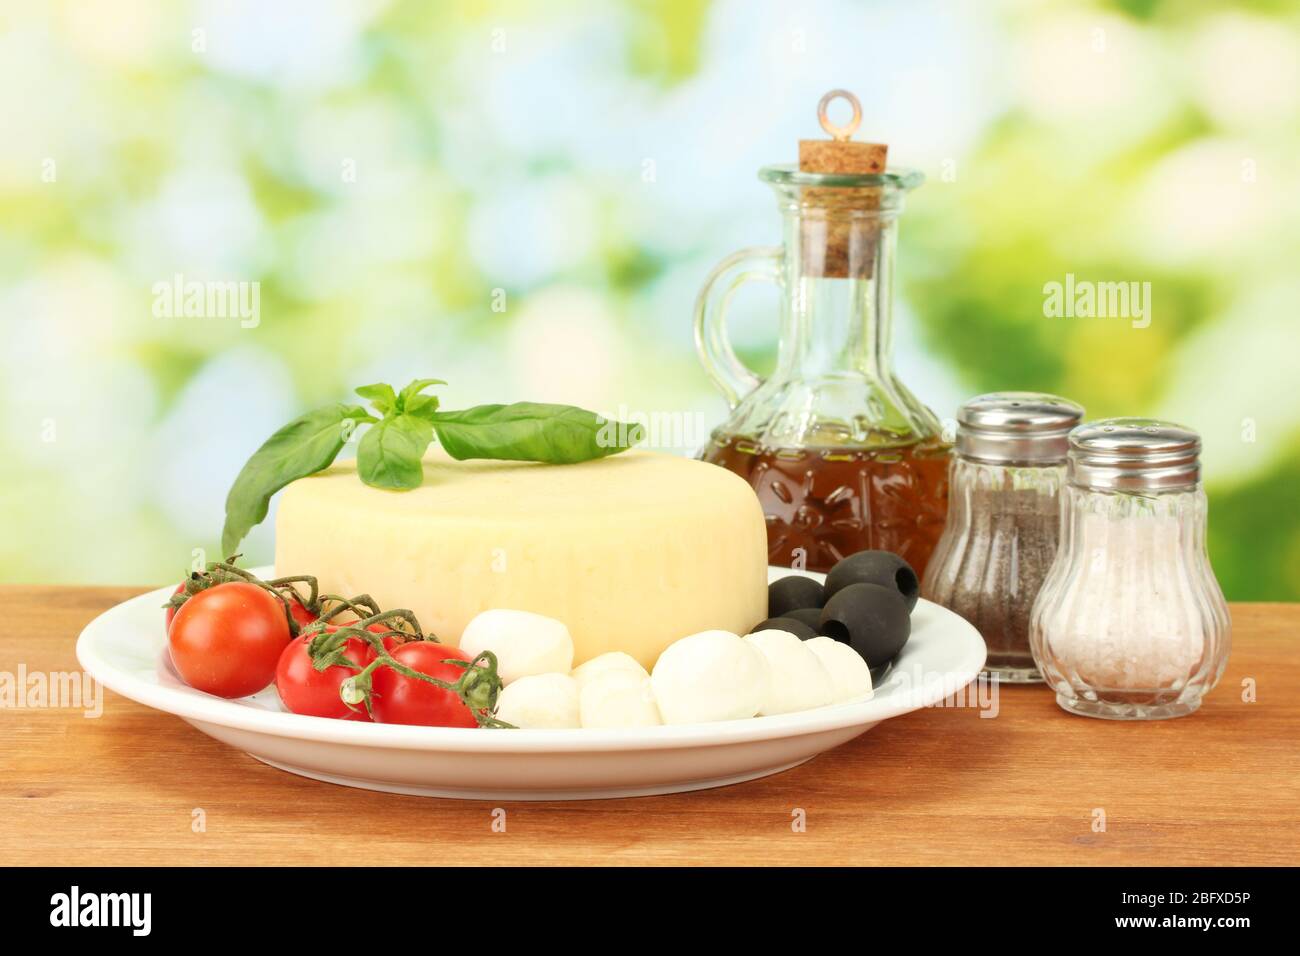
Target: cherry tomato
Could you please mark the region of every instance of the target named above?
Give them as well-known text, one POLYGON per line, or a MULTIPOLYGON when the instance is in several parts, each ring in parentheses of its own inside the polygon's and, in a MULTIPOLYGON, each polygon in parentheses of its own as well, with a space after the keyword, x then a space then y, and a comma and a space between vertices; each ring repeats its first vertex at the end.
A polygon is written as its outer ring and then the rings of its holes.
MULTIPOLYGON (((295 621, 300 628, 315 622, 318 618, 311 610, 307 608, 291 590, 286 589, 282 591, 288 603, 289 611, 295 621)), ((166 609, 166 627, 169 631, 171 624, 179 608, 175 605, 169 604, 166 609)), ((183 594, 186 589, 188 582, 183 580, 172 592, 172 596, 183 594)))
MULTIPOLYGON (((381 639, 386 650, 391 654, 395 648, 407 642, 405 638, 391 635, 381 639)), ((369 631, 382 634, 393 630, 388 625, 377 623, 366 626, 369 631)), ((325 631, 332 633, 343 627, 354 626, 357 622, 337 624, 333 623, 325 625, 325 631)))
POLYGON ((227 582, 198 592, 183 604, 173 619, 168 636, 171 658, 180 676, 192 687, 221 697, 234 698, 256 693, 272 682, 281 653, 290 641, 289 626, 280 600, 259 586, 245 582, 227 582))
MULTIPOLYGON (((328 632, 334 632, 345 627, 353 627, 360 623, 359 621, 348 621, 344 622, 332 622, 325 625, 324 629, 328 632)), ((366 629, 372 632, 379 633, 387 632, 392 629, 382 624, 377 623, 368 625, 366 629)))
MULTIPOLYGON (((169 603, 166 608, 166 613, 165 626, 168 632, 179 607, 169 603)), ((187 583, 181 582, 172 593, 172 597, 184 592, 187 583)))
MULTIPOLYGON (((356 675, 357 671, 340 664, 333 665, 322 671, 316 670, 307 649, 313 635, 305 634, 290 642, 281 655, 275 672, 275 684, 282 702, 293 713, 348 720, 370 721, 370 717, 363 706, 349 708, 340 698, 340 688, 345 680, 356 675)), ((359 667, 363 667, 375 658, 375 650, 361 638, 353 637, 346 641, 343 651, 344 656, 359 667)))
MULTIPOLYGON (((477 722, 470 710, 455 693, 418 679, 405 676, 388 667, 380 667, 373 673, 372 704, 375 722, 450 727, 477 727, 477 722)), ((457 648, 435 642, 417 641, 400 645, 390 650, 391 656, 409 668, 450 683, 456 682, 464 672, 463 668, 442 662, 448 659, 470 661, 470 656, 457 648)))
POLYGON ((300 627, 304 627, 316 621, 318 616, 310 610, 296 597, 291 594, 286 594, 289 610, 293 618, 300 627))

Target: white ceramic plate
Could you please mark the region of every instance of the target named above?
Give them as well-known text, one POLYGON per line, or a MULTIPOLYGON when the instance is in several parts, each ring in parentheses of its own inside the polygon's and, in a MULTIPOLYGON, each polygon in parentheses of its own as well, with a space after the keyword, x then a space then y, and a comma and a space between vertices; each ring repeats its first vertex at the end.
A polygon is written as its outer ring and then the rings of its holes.
MULTIPOLYGON (((739 783, 792 768, 871 729, 879 722, 940 701, 972 681, 985 663, 985 645, 974 628, 956 614, 924 600, 915 607, 911 639, 871 700, 783 715, 713 723, 620 730, 491 730, 372 724, 295 715, 283 710, 273 687, 246 699, 224 700, 190 688, 177 679, 167 653, 162 610, 171 586, 126 601, 95 618, 80 635, 76 652, 81 665, 104 686, 130 699, 184 719, 199 730, 280 769, 331 783, 407 794, 493 800, 541 800, 619 797, 686 791, 739 783)), ((794 572, 773 568, 770 579, 794 572)), ((254 571, 270 578, 269 568, 254 571)))

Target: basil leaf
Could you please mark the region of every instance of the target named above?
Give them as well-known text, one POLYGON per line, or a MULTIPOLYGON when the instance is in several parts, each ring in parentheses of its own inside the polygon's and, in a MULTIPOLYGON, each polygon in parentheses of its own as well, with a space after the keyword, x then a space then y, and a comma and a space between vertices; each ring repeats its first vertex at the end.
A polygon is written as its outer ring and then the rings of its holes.
POLYGON ((406 401, 404 413, 420 418, 432 424, 439 406, 439 400, 436 396, 416 395, 406 401))
POLYGON ((398 398, 392 386, 384 383, 378 383, 370 385, 359 387, 354 390, 357 395, 367 400, 383 415, 387 415, 398 404, 398 398))
POLYGON ((422 458, 433 437, 431 423, 414 416, 404 414, 383 419, 363 436, 358 449, 358 474, 363 482, 374 487, 396 490, 408 490, 419 486, 423 479, 422 458))
POLYGON ((439 439, 449 455, 458 460, 475 458, 555 463, 575 463, 616 454, 639 442, 644 436, 644 427, 606 419, 588 410, 566 405, 521 402, 508 405, 485 405, 459 411, 437 412, 432 420, 439 439))
POLYGON ((252 528, 265 519, 271 496, 292 481, 324 469, 332 463, 358 423, 376 421, 360 405, 335 404, 308 412, 279 429, 253 454, 237 476, 226 498, 226 517, 222 535, 222 555, 228 556, 236 553, 240 543, 252 528))
POLYGON ((403 388, 398 398, 398 411, 413 412, 415 408, 432 401, 436 408, 437 398, 432 396, 422 396, 418 393, 431 386, 448 384, 441 379, 428 378, 415 380, 403 388))

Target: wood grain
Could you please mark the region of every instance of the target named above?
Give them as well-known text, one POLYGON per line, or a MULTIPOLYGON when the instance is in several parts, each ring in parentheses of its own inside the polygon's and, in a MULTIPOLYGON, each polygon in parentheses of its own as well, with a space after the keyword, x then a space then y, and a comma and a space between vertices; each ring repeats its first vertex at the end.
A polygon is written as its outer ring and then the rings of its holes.
MULTIPOLYGON (((493 832, 493 805, 381 794, 316 783, 270 768, 199 733, 180 721, 106 692, 100 719, 60 709, 0 709, 0 858, 10 864, 334 864, 359 862, 402 864, 1183 864, 1295 864, 1300 861, 1300 605, 1233 605, 1234 649, 1224 679, 1196 716, 1157 723, 1118 723, 1068 716, 1044 688, 1003 688, 991 720, 972 708, 933 708, 887 722, 853 742, 776 777, 713 791, 615 801, 506 803, 505 833, 493 832), (1243 681, 1254 680, 1257 701, 1243 701, 1243 681), (806 813, 806 832, 791 827, 797 810, 806 813), (206 831, 192 830, 195 810, 203 810, 206 831), (1105 832, 1093 830, 1096 811, 1105 813, 1105 832)), ((0 588, 10 615, 0 637, 0 671, 72 671, 76 636, 90 618, 140 589, 9 587, 0 588)))

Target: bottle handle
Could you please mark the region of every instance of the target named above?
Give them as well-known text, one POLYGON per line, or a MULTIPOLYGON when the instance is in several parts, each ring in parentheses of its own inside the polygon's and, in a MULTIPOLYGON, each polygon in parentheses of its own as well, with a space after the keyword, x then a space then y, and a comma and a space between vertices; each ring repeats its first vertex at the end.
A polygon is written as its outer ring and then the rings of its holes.
POLYGON ((708 276, 696 300, 694 320, 694 334, 697 353, 710 378, 733 410, 741 399, 759 385, 763 380, 737 357, 730 343, 726 328, 726 317, 733 295, 746 282, 757 280, 780 282, 784 249, 779 247, 754 247, 738 251, 722 260, 708 276))

